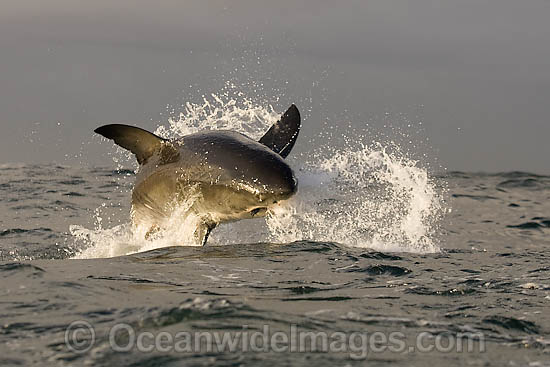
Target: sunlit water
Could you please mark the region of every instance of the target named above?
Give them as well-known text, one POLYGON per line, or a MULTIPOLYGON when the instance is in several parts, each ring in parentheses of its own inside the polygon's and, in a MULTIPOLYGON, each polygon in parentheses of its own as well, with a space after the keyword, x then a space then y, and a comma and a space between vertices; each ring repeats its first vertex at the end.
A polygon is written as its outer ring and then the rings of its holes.
MULTIPOLYGON (((423 366, 428 363, 462 365, 544 365, 550 360, 548 303, 550 299, 550 269, 548 265, 550 177, 517 172, 497 174, 433 173, 409 157, 394 143, 365 143, 364 137, 353 135, 341 146, 328 145, 304 155, 288 157, 300 181, 297 196, 272 211, 268 217, 223 225, 215 229, 207 247, 180 246, 190 233, 190 224, 175 222, 167 234, 149 242, 129 224, 129 200, 136 169, 120 151, 103 167, 77 167, 6 164, 0 166, 1 224, 0 272, 3 278, 0 335, 0 365, 34 364, 43 365, 238 365, 242 364, 275 365, 315 364, 320 365, 363 365, 365 361, 351 359, 349 353, 300 352, 288 353, 242 351, 232 352, 115 352, 109 346, 109 329, 123 321, 139 332, 218 331, 262 330, 263 325, 282 332, 294 325, 304 331, 345 332, 402 332, 411 344, 420 332, 451 336, 469 332, 484 334, 486 351, 458 352, 369 352, 366 362, 377 365, 402 364, 423 366), (74 320, 86 320, 96 328, 94 346, 83 355, 70 350, 64 342, 65 328, 74 320)), ((189 104, 182 114, 155 132, 168 138, 203 129, 235 129, 258 139, 282 112, 243 101, 214 96, 197 105, 189 104)))

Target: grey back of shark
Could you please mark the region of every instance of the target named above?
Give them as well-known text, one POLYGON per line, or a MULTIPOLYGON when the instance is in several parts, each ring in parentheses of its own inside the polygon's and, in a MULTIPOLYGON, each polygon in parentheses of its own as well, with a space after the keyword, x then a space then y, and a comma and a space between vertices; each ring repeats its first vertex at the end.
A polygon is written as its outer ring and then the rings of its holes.
POLYGON ((194 197, 189 207, 179 214, 183 216, 193 215, 198 218, 199 223, 194 233, 195 242, 205 245, 211 231, 220 223, 265 215, 269 207, 292 196, 297 191, 297 181, 293 172, 285 160, 296 142, 300 128, 300 115, 296 106, 292 105, 258 142, 240 133, 222 130, 200 132, 169 141, 137 127, 118 124, 101 126, 94 131, 135 154, 140 165, 132 195, 132 218, 134 225, 148 227, 147 236, 162 230, 181 203, 194 197))

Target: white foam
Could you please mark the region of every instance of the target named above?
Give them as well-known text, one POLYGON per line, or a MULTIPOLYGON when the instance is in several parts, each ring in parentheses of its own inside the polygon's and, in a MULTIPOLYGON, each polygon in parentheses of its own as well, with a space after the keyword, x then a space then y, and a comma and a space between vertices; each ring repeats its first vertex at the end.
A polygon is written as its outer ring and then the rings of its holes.
POLYGON ((433 241, 432 236, 442 213, 442 204, 434 183, 430 180, 426 170, 419 167, 417 162, 404 157, 395 145, 393 154, 377 143, 370 147, 360 144, 357 148, 347 147, 336 150, 326 158, 314 160, 300 170, 298 194, 283 206, 278 207, 271 211, 267 219, 267 223, 273 240, 286 242, 306 239, 318 241, 331 241, 357 247, 371 248, 386 251, 434 252, 440 249, 433 241))
POLYGON ((274 111, 271 105, 266 106, 255 103, 239 92, 233 84, 227 83, 225 88, 218 94, 212 94, 208 96, 203 96, 202 103, 187 103, 181 106, 183 110, 177 119, 173 117, 168 120, 168 126, 160 126, 154 131, 157 135, 172 139, 203 130, 234 130, 243 133, 252 138, 259 140, 269 127, 279 119, 280 113, 274 111))

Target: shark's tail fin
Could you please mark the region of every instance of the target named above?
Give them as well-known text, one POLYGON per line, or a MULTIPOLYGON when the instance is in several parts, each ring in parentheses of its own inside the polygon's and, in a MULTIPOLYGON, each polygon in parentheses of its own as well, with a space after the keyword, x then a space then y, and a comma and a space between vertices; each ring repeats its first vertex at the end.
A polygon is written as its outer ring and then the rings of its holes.
POLYGON ((166 140, 152 133, 140 128, 127 125, 117 124, 103 125, 93 131, 109 139, 112 139, 118 145, 132 152, 136 157, 139 164, 144 164, 147 160, 150 157, 161 148, 162 144, 166 140))

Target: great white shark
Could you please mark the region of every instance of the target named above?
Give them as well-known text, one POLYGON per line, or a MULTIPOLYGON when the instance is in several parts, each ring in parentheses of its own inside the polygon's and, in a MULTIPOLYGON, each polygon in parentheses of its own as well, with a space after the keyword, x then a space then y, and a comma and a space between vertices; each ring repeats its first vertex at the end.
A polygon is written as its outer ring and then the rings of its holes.
POLYGON ((118 145, 132 152, 137 158, 139 168, 132 194, 132 206, 131 215, 134 226, 144 226, 148 229, 146 237, 164 230, 168 222, 177 213, 184 221, 190 214, 199 220, 194 235, 196 242, 204 245, 210 233, 218 224, 248 218, 265 216, 269 208, 295 194, 297 190, 297 180, 292 169, 284 160, 288 155, 296 142, 300 128, 300 114, 294 103, 259 141, 237 132, 226 130, 203 131, 172 140, 168 140, 137 127, 119 124, 104 125, 96 129, 96 133, 113 140, 118 145), (183 211, 176 211, 184 203, 189 204, 183 211))

